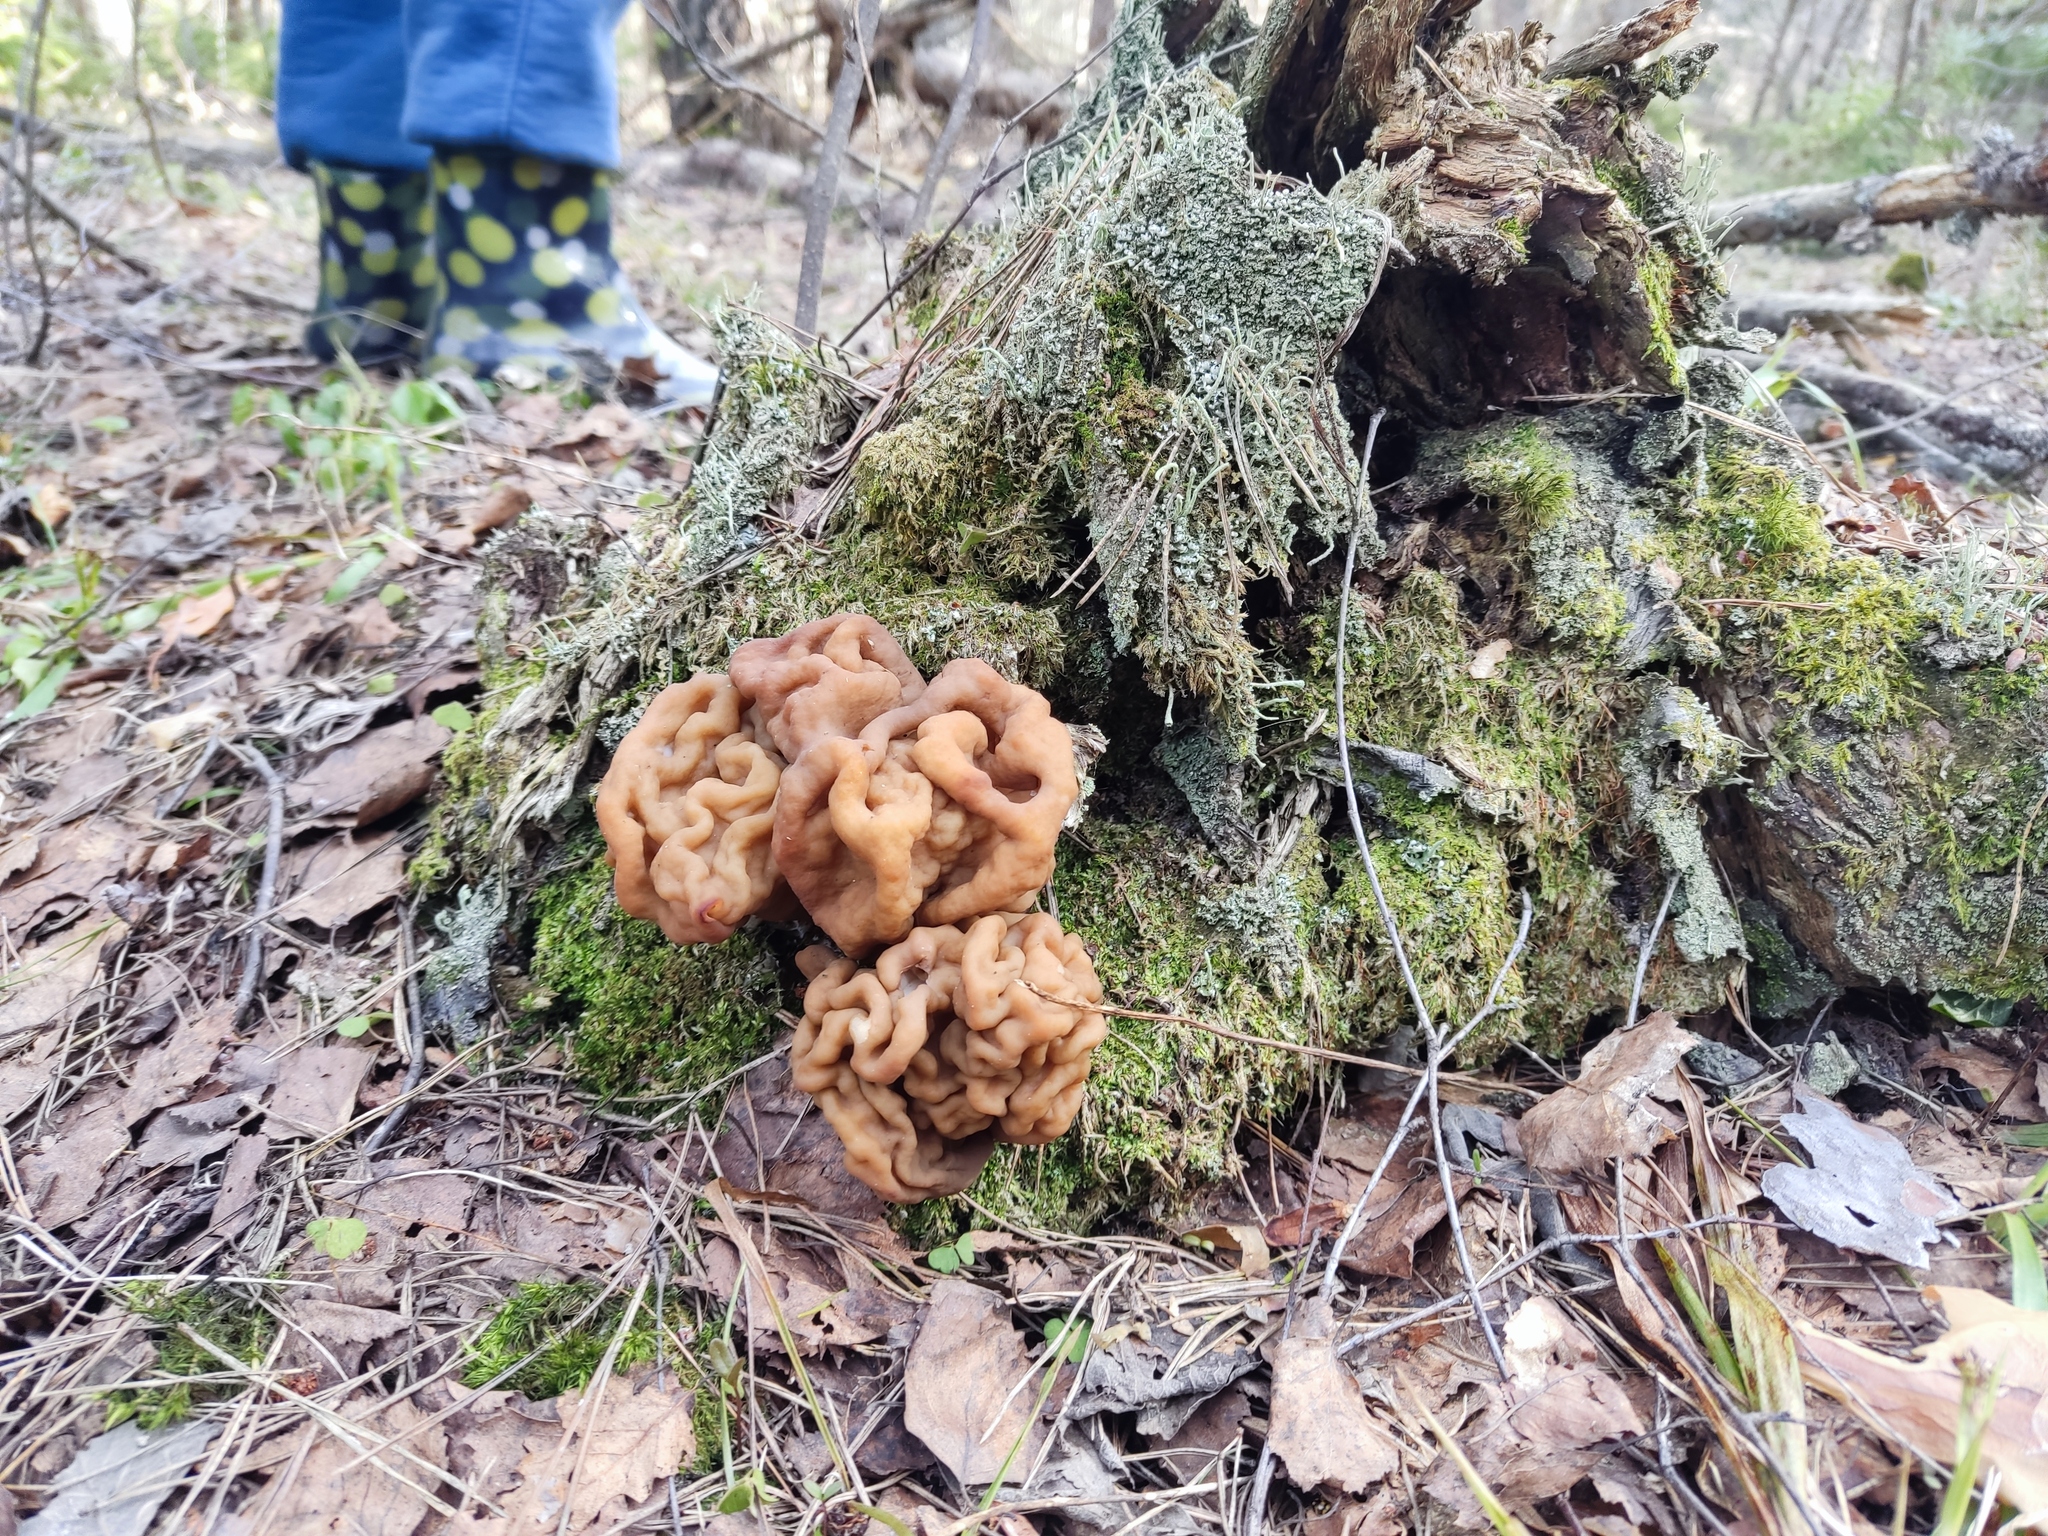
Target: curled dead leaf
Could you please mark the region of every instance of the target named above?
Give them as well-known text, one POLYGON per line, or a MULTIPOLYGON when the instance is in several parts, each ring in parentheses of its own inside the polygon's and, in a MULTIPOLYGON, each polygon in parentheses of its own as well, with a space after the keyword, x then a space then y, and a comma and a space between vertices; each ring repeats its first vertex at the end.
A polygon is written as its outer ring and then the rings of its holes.
POLYGON ((1647 1102, 1654 1092, 1677 1094, 1672 1072, 1698 1040, 1666 1012, 1648 1016, 1633 1030, 1616 1031, 1585 1054, 1579 1079, 1548 1095, 1522 1117, 1518 1133, 1530 1166, 1553 1173, 1597 1173, 1611 1159, 1644 1156, 1673 1133, 1671 1123, 1647 1102))

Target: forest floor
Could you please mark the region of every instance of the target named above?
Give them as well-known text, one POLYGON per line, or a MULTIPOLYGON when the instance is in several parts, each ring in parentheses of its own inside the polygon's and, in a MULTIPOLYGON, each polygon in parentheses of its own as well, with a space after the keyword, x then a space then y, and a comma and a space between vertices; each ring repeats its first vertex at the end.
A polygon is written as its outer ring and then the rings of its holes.
MULTIPOLYGON (((1244 1130, 1239 1179, 1202 1199, 1187 1232, 1041 1233, 997 1214, 938 1251, 908 1250, 772 1054, 753 1068, 724 1119, 699 1101, 615 1113, 581 1095, 557 1048, 505 1023, 464 1049, 423 1037, 413 982, 438 941, 407 884, 442 751, 475 721, 480 549, 527 503, 622 526, 683 481, 701 423, 549 394, 445 397, 388 379, 328 379, 294 352, 313 265, 307 192, 253 145, 191 147, 175 201, 133 144, 78 145, 50 190, 149 273, 47 238, 50 330, 37 363, 0 368, 0 604, 19 705, 0 738, 0 1531, 304 1533, 672 1529, 952 1536, 979 1523, 1100 1533, 1244 1529, 1264 1468, 1281 1522, 1325 1536, 1511 1526, 1595 1535, 1988 1530, 1999 1504, 2047 1530, 2048 1295, 2034 1233, 2047 1226, 2048 1030, 2029 1006, 2000 1027, 1967 1028, 1858 999, 1769 1042, 1736 1016, 1648 1020, 1568 1065, 1520 1055, 1440 1084, 1447 1160, 1409 1120, 1414 1065, 1359 1068, 1289 1127, 1244 1130), (1326 1281, 1321 1257, 1359 1199, 1369 1214, 1326 1281), (1990 1496, 1944 1495, 1963 1444, 1990 1496), (2004 1370, 1995 1402, 1974 1385, 1973 1349, 2004 1370), (1557 1191, 1530 1160, 1584 1168, 1557 1191)), ((657 157, 622 190, 622 253, 655 314, 707 349, 699 305, 756 290, 764 313, 789 311, 801 214, 742 192, 677 185, 657 157)), ((1927 328, 1870 337, 1878 365, 1943 390, 2019 362, 2040 339, 1927 328)), ((835 228, 824 328, 843 330, 885 287, 876 237, 848 217, 835 228)), ((1774 253, 1746 270, 1776 288, 1869 274, 1774 253)), ((2038 373, 1985 400, 2031 410, 2038 373)), ((6 278, 17 311, 37 305, 33 273, 6 278)), ((1840 362, 1840 343, 1817 336, 1788 353, 1840 362)))

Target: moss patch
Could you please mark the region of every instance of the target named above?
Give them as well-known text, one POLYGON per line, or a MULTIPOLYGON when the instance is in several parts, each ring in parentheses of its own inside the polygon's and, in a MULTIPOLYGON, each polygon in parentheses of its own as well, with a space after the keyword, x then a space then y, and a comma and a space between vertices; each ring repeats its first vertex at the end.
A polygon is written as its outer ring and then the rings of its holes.
MULTIPOLYGON (((659 1359, 695 1394, 692 1418, 698 1458, 686 1471, 706 1471, 717 1464, 727 1413, 719 1384, 691 1358, 661 1347, 652 1300, 643 1296, 623 1334, 620 1329, 631 1297, 616 1293, 599 1301, 603 1289, 594 1281, 528 1282, 517 1287, 466 1346, 462 1380, 465 1386, 518 1392, 538 1402, 587 1386, 616 1339, 612 1370, 620 1375, 659 1359)), ((663 1324, 673 1336, 688 1337, 701 1332, 698 1321, 680 1297, 671 1295, 663 1324)))
POLYGON ((571 1070, 590 1092, 611 1101, 692 1093, 717 1083, 766 1051, 775 1030, 774 1013, 785 1002, 780 963, 755 930, 743 930, 720 945, 673 946, 655 925, 623 914, 612 895, 612 873, 595 848, 587 848, 585 862, 549 881, 536 896, 531 1005, 566 1018, 564 1041, 571 1070))
MULTIPOLYGON (((156 1371, 173 1378, 202 1378, 223 1372, 223 1360, 190 1337, 196 1332, 227 1355, 253 1366, 264 1358, 277 1329, 275 1316, 242 1291, 210 1282, 174 1291, 167 1282, 148 1281, 130 1284, 123 1298, 130 1312, 146 1320, 157 1351, 156 1371)), ((160 1386, 121 1389, 106 1394, 108 1428, 132 1419, 144 1430, 159 1429, 189 1417, 196 1407, 239 1395, 245 1384, 233 1381, 179 1380, 160 1386)))

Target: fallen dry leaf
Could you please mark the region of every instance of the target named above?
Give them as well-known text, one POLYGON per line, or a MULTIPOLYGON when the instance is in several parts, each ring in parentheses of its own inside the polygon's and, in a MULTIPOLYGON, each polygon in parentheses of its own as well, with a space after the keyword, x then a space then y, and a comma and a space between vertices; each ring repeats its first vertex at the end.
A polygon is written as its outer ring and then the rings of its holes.
POLYGON ((159 630, 162 640, 159 653, 180 639, 197 639, 208 634, 232 613, 238 595, 231 581, 210 595, 187 597, 160 622, 159 630))
MULTIPOLYGON (((1542 1296, 1525 1301, 1503 1324, 1501 1342, 1511 1377, 1505 1385, 1485 1380, 1474 1387, 1484 1405, 1457 1436, 1483 1482, 1512 1508, 1567 1492, 1606 1457, 1609 1441, 1644 1433, 1643 1425, 1620 1380, 1600 1367, 1594 1344, 1552 1299, 1542 1296)), ((1440 1460, 1431 1470, 1426 1485, 1431 1495, 1456 1512, 1460 1527, 1483 1532, 1490 1524, 1456 1465, 1440 1460)))
POLYGON ((1183 1240, 1205 1244, 1219 1252, 1236 1255, 1237 1268, 1244 1276, 1256 1278, 1265 1275, 1271 1267, 1270 1251, 1264 1232, 1256 1226, 1233 1224, 1212 1224, 1183 1233, 1183 1240))
POLYGON ((268 1107, 265 1131, 272 1136, 321 1138, 335 1133, 349 1122, 358 1090, 373 1061, 372 1052, 356 1045, 336 1046, 303 1046, 288 1056, 281 1066, 275 1091, 268 1107))
POLYGON ((36 1151, 19 1158, 20 1183, 38 1223, 50 1230, 67 1226, 92 1209, 108 1165, 129 1147, 129 1132, 122 1114, 119 1088, 112 1084, 92 1090, 65 1109, 36 1151))
POLYGON ((905 1363, 905 1424, 965 1486, 982 1487, 992 1483, 1008 1458, 1010 1480, 1020 1480, 1031 1465, 1044 1432, 1031 1411, 1032 1392, 1011 1390, 1036 1370, 1000 1296, 950 1276, 935 1283, 929 1308, 905 1363), (1013 1459, 1009 1454, 1021 1437, 1027 1440, 1013 1459))
POLYGON ((2036 1122, 2043 1117, 2041 1104, 2036 1097, 2031 1074, 2022 1074, 2017 1065, 1980 1046, 1965 1045, 1952 1049, 1938 1047, 1923 1054, 1915 1064, 1921 1069, 1945 1068, 1956 1072, 1983 1096, 1987 1105, 1996 1102, 2003 1118, 2036 1122))
POLYGON ((122 1098, 122 1110, 129 1124, 136 1123, 166 1105, 179 1100, 211 1070, 223 1046, 233 1037, 233 1007, 218 1007, 174 1025, 167 1035, 139 1053, 131 1069, 129 1085, 122 1098))
POLYGON ((144 736, 158 751, 169 752, 187 740, 224 732, 235 723, 235 710, 228 700, 213 700, 176 713, 147 721, 142 727, 144 736))
POLYGON ((1285 1466, 1289 1480, 1305 1491, 1327 1486, 1361 1494, 1394 1471, 1401 1464, 1398 1442, 1370 1413, 1356 1379, 1334 1354, 1334 1323, 1328 1304, 1318 1300, 1304 1303, 1289 1337, 1279 1344, 1273 1370, 1272 1409, 1268 1442, 1285 1466))
POLYGON ((351 608, 345 618, 349 631, 352 645, 360 649, 377 649, 392 645, 402 637, 403 631, 382 601, 374 598, 351 608))
POLYGON ((1612 1158, 1644 1156, 1673 1133, 1669 1122, 1648 1102, 1698 1040, 1680 1026, 1671 1014, 1658 1012, 1643 1020, 1634 1030, 1615 1032, 1585 1054, 1579 1079, 1547 1095, 1521 1118, 1519 1132, 1525 1157, 1532 1167, 1555 1173, 1598 1173, 1612 1158))
POLYGON ((208 454, 170 466, 165 472, 164 489, 166 498, 175 501, 192 499, 205 490, 219 470, 220 462, 216 455, 208 454))
POLYGON ((99 808, 130 781, 132 768, 125 754, 107 751, 94 754, 67 767, 57 787, 43 805, 43 815, 49 824, 65 823, 99 808))
POLYGON ((122 877, 136 839, 127 829, 105 818, 86 818, 41 839, 35 862, 26 874, 0 889, 0 930, 18 939, 27 937, 47 919, 71 916, 65 909, 74 906, 82 914, 89 899, 97 899, 108 884, 122 877))
POLYGON ((1782 1115, 1781 1128, 1796 1138, 1813 1158, 1814 1166, 1806 1169, 1787 1163, 1768 1168, 1761 1179, 1762 1192, 1794 1223, 1840 1246, 1858 1252, 1880 1255, 1919 1270, 1928 1267, 1927 1245, 1941 1239, 1937 1219, 1962 1214, 1965 1208, 1931 1176, 1918 1168, 1898 1141, 1879 1128, 1864 1126, 1826 1098, 1800 1088, 1794 1095, 1802 1112, 1782 1115))
POLYGON ((402 841, 394 834, 374 834, 365 838, 344 832, 313 845, 292 849, 286 856, 285 888, 293 893, 278 906, 277 918, 308 923, 320 928, 335 929, 368 913, 396 897, 404 883, 405 855, 402 841))
POLYGON ((22 951, 0 984, 0 1052, 11 1052, 0 1060, 0 1124, 12 1118, 44 1091, 56 1066, 55 1053, 64 1045, 64 1027, 73 1012, 96 990, 103 955, 127 934, 127 925, 103 913, 57 937, 22 951))
MULTIPOLYGON (((646 1501, 654 1486, 696 1458, 696 1444, 690 1421, 695 1398, 672 1374, 646 1369, 632 1379, 615 1378, 585 1391, 570 1389, 554 1401, 561 1425, 528 1422, 524 1427, 517 1485, 502 1495, 503 1519, 472 1510, 446 1527, 462 1536, 524 1536, 537 1530, 576 1536, 585 1531, 609 1531, 622 1523, 632 1508, 646 1501)), ((509 1449, 509 1437, 499 1431, 483 1457, 504 1456, 509 1449)))
POLYGON ((359 1307, 313 1297, 294 1298, 286 1311, 290 1330, 276 1369, 287 1372, 310 1368, 320 1373, 324 1387, 355 1376, 369 1346, 412 1327, 410 1320, 395 1311, 359 1307))
POLYGON ((1915 1362, 1905 1362, 1837 1338, 1796 1317, 1791 1319, 1807 1384, 1842 1401, 1888 1441, 1902 1440, 1928 1459, 1950 1466, 1956 1455, 1956 1427, 1964 1389, 1963 1362, 1970 1359, 1982 1373, 1997 1372, 1998 1383, 1993 1410, 1982 1440, 1982 1460, 2001 1474, 2000 1496, 2036 1531, 2048 1532, 2048 1313, 2023 1311, 1985 1292, 1941 1286, 1929 1291, 1946 1308, 1952 1327, 1915 1362))
POLYGON ((346 1439, 321 1424, 309 1424, 300 1434, 303 1453, 286 1462, 265 1526, 272 1536, 410 1536, 432 1507, 413 1484, 433 1485, 438 1480, 412 1457, 440 1467, 446 1455, 446 1437, 440 1428, 424 1421, 427 1416, 405 1398, 379 1403, 364 1394, 342 1405, 338 1415, 355 1426, 346 1439), (358 1460, 362 1453, 399 1434, 404 1440, 368 1460, 358 1460))
POLYGON ((260 1192, 260 1174, 269 1154, 270 1141, 267 1135, 259 1133, 237 1139, 223 1163, 219 1190, 208 1226, 209 1233, 230 1239, 239 1235, 255 1218, 260 1192))
POLYGON ((428 790, 434 781, 434 761, 454 733, 431 719, 413 719, 371 731, 332 752, 287 788, 287 802, 316 818, 346 821, 363 828, 409 805, 428 790))
POLYGON ((1308 1518, 1304 1526, 1305 1536, 1399 1536, 1406 1529, 1401 1520, 1403 1504, 1391 1488, 1382 1488, 1367 1501, 1341 1496, 1326 1513, 1308 1518))
POLYGON ((1506 638, 1499 638, 1481 647, 1475 654, 1468 670, 1473 678, 1483 680, 1493 677, 1497 672, 1501 663, 1513 648, 1512 641, 1506 638))

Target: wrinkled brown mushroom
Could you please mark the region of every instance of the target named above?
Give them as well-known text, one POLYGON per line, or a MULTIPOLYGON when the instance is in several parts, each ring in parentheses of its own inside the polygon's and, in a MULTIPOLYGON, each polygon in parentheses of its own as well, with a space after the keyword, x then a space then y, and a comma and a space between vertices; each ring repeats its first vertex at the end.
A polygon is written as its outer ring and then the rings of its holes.
POLYGON ((733 682, 759 710, 775 745, 789 763, 809 747, 829 737, 854 737, 877 716, 921 696, 925 682, 894 639, 877 621, 864 615, 840 614, 808 623, 782 637, 750 641, 736 649, 728 666, 733 682))
POLYGON ((703 673, 661 691, 621 742, 597 793, 596 812, 614 870, 617 901, 632 916, 654 921, 677 944, 721 942, 748 916, 768 906, 781 888, 771 849, 774 807, 784 766, 758 713, 725 674, 703 673))
POLYGON ((903 1203, 957 1192, 971 1184, 998 1141, 1039 1146, 1064 1133, 1079 1110, 1094 1049, 1106 1035, 1101 988, 1084 945, 1047 915, 981 917, 965 930, 949 925, 920 927, 882 953, 871 970, 814 949, 798 957, 811 977, 790 1054, 795 1085, 812 1095, 846 1147, 846 1168, 886 1198, 903 1203))
POLYGON ((856 740, 832 735, 812 743, 785 773, 776 813, 776 862, 807 911, 845 952, 858 956, 906 935, 915 921, 934 926, 1026 907, 1050 875, 1059 828, 1078 793, 1069 734, 1040 693, 1009 682, 978 659, 950 662, 919 696, 871 719, 856 740))

